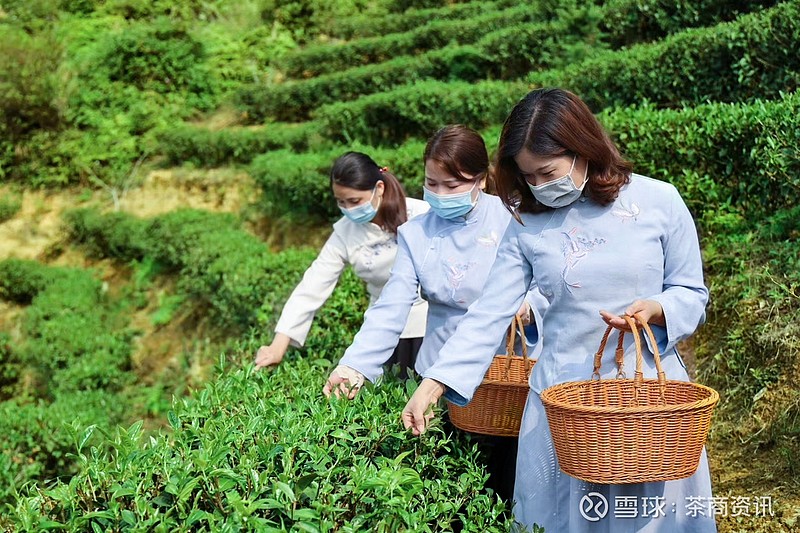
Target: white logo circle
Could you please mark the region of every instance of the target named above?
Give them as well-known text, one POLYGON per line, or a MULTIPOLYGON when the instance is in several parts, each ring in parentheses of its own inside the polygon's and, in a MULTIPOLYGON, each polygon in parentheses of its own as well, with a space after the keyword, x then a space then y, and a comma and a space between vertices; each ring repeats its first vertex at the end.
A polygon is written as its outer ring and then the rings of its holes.
POLYGON ((589 492, 581 498, 579 508, 581 516, 588 521, 592 522, 596 522, 605 517, 608 511, 608 501, 603 495, 597 492, 589 492))

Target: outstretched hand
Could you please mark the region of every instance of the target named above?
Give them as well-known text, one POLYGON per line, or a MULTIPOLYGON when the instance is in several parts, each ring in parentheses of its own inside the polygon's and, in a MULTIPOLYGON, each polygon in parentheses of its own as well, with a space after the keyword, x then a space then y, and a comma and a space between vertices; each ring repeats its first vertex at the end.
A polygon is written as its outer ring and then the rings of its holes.
MULTIPOLYGON (((666 324, 663 309, 660 303, 654 300, 635 300, 625 311, 625 315, 632 316, 638 313, 647 323, 664 326, 666 324)), ((616 315, 601 309, 600 314, 603 319, 608 325, 620 330, 630 331, 630 325, 620 316, 616 315)))
POLYGON ((351 400, 355 397, 362 386, 365 379, 364 375, 357 371, 345 365, 340 365, 332 371, 323 388, 323 393, 327 398, 332 394, 338 398, 344 397, 351 400))
POLYGON ((444 385, 435 380, 426 377, 420 384, 404 408, 402 414, 402 419, 405 429, 411 429, 413 434, 417 436, 425 432, 428 424, 434 415, 432 407, 438 400, 445 391, 444 385))

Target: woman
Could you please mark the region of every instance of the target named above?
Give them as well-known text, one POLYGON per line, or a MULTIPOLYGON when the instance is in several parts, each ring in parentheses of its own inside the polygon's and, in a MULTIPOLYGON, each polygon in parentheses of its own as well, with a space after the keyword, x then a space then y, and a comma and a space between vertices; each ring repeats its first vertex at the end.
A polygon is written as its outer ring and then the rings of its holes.
MULTIPOLYGON (((379 166, 368 155, 358 152, 347 152, 336 160, 330 174, 331 190, 344 217, 334 224, 332 234, 287 301, 275 329, 275 337, 270 345, 261 346, 256 354, 255 363, 257 368, 280 364, 289 346, 300 347, 304 344, 315 314, 332 293, 342 272, 347 265, 351 265, 357 276, 366 283, 371 305, 376 302, 388 278, 397 250, 397 228, 409 219, 426 212, 429 206, 426 202, 406 197, 402 186, 388 168, 379 166)), ((397 324, 401 331, 382 363, 398 363, 402 377, 408 368, 412 368, 425 330, 426 303, 415 294, 412 299, 408 315, 397 324)))
MULTIPOLYGON (((426 330, 416 365, 417 373, 424 373, 435 362, 439 349, 452 334, 467 309, 481 294, 496 253, 500 239, 512 219, 498 197, 482 192, 489 168, 489 159, 483 139, 478 133, 462 125, 451 125, 441 129, 429 139, 424 152, 425 178, 423 198, 431 205, 431 212, 411 220, 398 231, 398 252, 391 275, 379 299, 366 313, 363 326, 324 386, 323 393, 354 398, 366 378, 374 383, 382 374, 381 362, 387 358, 400 331, 396 317, 405 317, 419 290, 429 305, 426 330)), ((516 439, 482 439, 490 449, 489 468, 493 477, 491 481, 502 497, 510 499, 513 486, 513 462, 507 472, 502 471, 502 460, 516 452, 516 439)), ((498 331, 485 348, 487 356, 496 354, 504 344, 504 331, 498 331)), ((531 306, 521 300, 517 306, 523 321, 530 322, 531 306)))
MULTIPOLYGON (((426 410, 443 394, 466 404, 490 362, 485 353, 492 337, 502 330, 525 295, 522 288, 534 280, 549 303, 543 315, 544 346, 530 378, 531 387, 520 433, 514 513, 516 521, 529 528, 536 524, 548 531, 681 531, 704 532, 717 530, 708 503, 711 497, 710 477, 705 453, 695 474, 687 479, 666 482, 623 485, 591 485, 560 472, 540 394, 545 388, 563 382, 590 379, 593 355, 606 324, 628 330, 621 315, 638 313, 653 326, 668 379, 689 380, 675 347, 679 341, 692 334, 704 319, 708 293, 705 287, 697 234, 690 214, 674 186, 631 173, 631 169, 587 106, 574 94, 558 89, 536 89, 522 99, 507 118, 501 135, 496 162, 496 183, 501 199, 522 224, 512 224, 505 235, 483 296, 472 306, 434 364, 426 368, 422 382, 402 413, 405 426, 417 434, 425 430, 426 410), (705 512, 689 511, 688 501, 705 501, 705 512), (618 506, 638 506, 620 513, 618 506)), ((612 342, 603 355, 604 379, 616 376, 612 342)), ((628 369, 635 367, 631 335, 626 340, 625 362, 628 369)), ((645 377, 656 377, 652 355, 645 358, 645 377)))

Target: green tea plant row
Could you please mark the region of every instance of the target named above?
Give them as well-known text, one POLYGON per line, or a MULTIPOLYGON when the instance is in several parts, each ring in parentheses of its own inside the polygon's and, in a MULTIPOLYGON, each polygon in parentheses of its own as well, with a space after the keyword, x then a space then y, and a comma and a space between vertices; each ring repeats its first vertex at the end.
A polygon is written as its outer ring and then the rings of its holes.
MULTIPOLYGON (((380 63, 349 68, 303 80, 291 80, 272 86, 253 86, 240 90, 238 100, 252 120, 271 119, 293 121, 307 120, 314 109, 325 104, 350 100, 366 95, 384 91, 386 87, 406 84, 423 79, 476 81, 483 78, 510 79, 521 77, 533 71, 554 69, 598 55, 603 48, 610 47, 599 27, 608 25, 606 17, 617 15, 616 20, 625 6, 618 3, 606 10, 590 4, 560 11, 561 16, 552 21, 519 23, 488 33, 472 45, 452 45, 413 56, 400 56, 380 63)), ((727 9, 723 14, 711 10, 720 16, 716 19, 687 19, 694 23, 704 22, 715 23, 732 15, 727 9)), ((687 28, 679 26, 675 29, 683 31, 687 28)), ((651 35, 655 39, 665 35, 651 35)))
POLYGON ((80 390, 119 390, 130 382, 130 332, 114 323, 117 319, 107 307, 108 302, 101 283, 86 270, 50 268, 33 261, 10 259, 0 262, 0 298, 23 303, 29 302, 22 319, 22 333, 26 340, 17 353, 20 364, 33 371, 25 380, 36 385, 33 392, 49 396, 80 390))
POLYGON ((556 71, 531 73, 528 80, 536 86, 561 85, 576 91, 594 109, 633 104, 645 100, 664 106, 693 105, 709 101, 732 102, 775 97, 781 92, 797 89, 800 78, 800 55, 793 52, 800 39, 800 2, 792 0, 761 12, 742 16, 735 21, 710 28, 688 30, 668 37, 656 43, 639 45, 617 52, 606 51, 578 64, 556 71))
POLYGON ((612 0, 603 2, 604 20, 602 26, 604 40, 614 49, 645 41, 654 41, 671 34, 680 32, 688 28, 714 25, 720 22, 731 21, 746 13, 756 12, 779 3, 780 0, 672 0, 667 2, 660 0, 612 0))
POLYGON ((257 155, 271 150, 288 149, 300 151, 318 147, 321 142, 315 142, 315 138, 319 138, 317 124, 309 122, 302 124, 284 124, 272 123, 258 128, 227 128, 215 130, 189 124, 180 124, 158 133, 158 152, 166 157, 169 164, 178 165, 187 163, 202 167, 216 167, 235 162, 249 162, 257 155))
POLYGON ((506 25, 524 22, 533 22, 541 17, 535 6, 521 4, 512 8, 489 12, 465 20, 433 20, 424 25, 407 32, 355 40, 340 44, 323 44, 311 45, 287 54, 275 63, 290 78, 307 78, 326 73, 345 70, 354 66, 381 62, 400 55, 412 55, 419 52, 442 47, 452 42, 463 43, 472 42, 495 29, 506 25))
POLYGON ((366 95, 383 92, 386 88, 410 84, 420 80, 463 81, 472 82, 489 78, 510 79, 525 75, 533 69, 555 67, 590 53, 595 53, 602 44, 597 42, 598 24, 602 15, 599 10, 591 7, 575 11, 573 17, 538 23, 515 24, 505 29, 489 33, 472 45, 450 45, 414 56, 401 56, 380 63, 356 67, 303 80, 292 80, 270 86, 253 86, 239 90, 238 103, 246 109, 248 119, 258 121, 265 119, 299 121, 308 119, 314 110, 325 104, 352 100, 366 95))
MULTIPOLYGON (((698 216, 710 205, 726 203, 757 217, 786 205, 787 198, 793 198, 798 194, 800 170, 799 131, 800 94, 792 93, 773 101, 760 101, 749 104, 711 104, 677 110, 659 109, 654 105, 606 110, 599 117, 612 132, 624 152, 633 161, 638 172, 675 183, 683 193, 692 211, 698 216)), ((342 147, 312 154, 298 154, 285 151, 272 152, 256 158, 250 166, 250 173, 263 189, 270 213, 275 216, 303 219, 315 218, 315 213, 330 219, 340 216, 332 202, 319 202, 329 194, 327 173, 333 160, 346 149, 342 147)), ((382 164, 388 165, 403 181, 408 193, 415 196, 420 192, 423 142, 412 140, 395 149, 359 145, 355 148, 371 154, 382 164)), ((495 127, 483 133, 490 151, 497 142, 499 128, 495 127)), ((507 97, 512 100, 523 95, 521 91, 507 97)), ((433 132, 439 126, 432 123, 428 132, 433 132)), ((498 93, 489 91, 487 98, 498 93)))
MULTIPOLYGON (((430 19, 429 23, 404 32, 395 32, 375 37, 354 40, 340 44, 317 44, 298 49, 282 58, 277 65, 289 78, 306 78, 332 72, 340 72, 354 66, 380 62, 401 55, 411 55, 441 47, 450 42, 469 44, 490 32, 514 25, 541 23, 553 20, 578 18, 575 14, 593 7, 573 0, 566 0, 554 6, 544 2, 522 2, 505 10, 498 6, 487 13, 461 20, 430 19)), ((697 3, 626 0, 618 0, 602 7, 606 23, 603 28, 613 46, 622 46, 645 40, 654 40, 687 28, 713 24, 726 20, 731 20, 740 14, 775 4, 775 0, 759 1, 742 1, 735 4, 719 0, 705 0, 697 3)), ((571 29, 581 31, 576 26, 571 29)))
POLYGON ((388 144, 400 142, 410 137, 423 137, 443 123, 463 122, 479 128, 502 122, 514 103, 532 86, 558 86, 572 89, 588 101, 598 111, 608 106, 636 105, 646 98, 659 105, 678 107, 708 101, 747 101, 758 97, 771 98, 797 87, 800 56, 793 54, 794 44, 800 41, 800 4, 795 0, 712 28, 694 29, 667 38, 657 43, 649 43, 618 51, 610 51, 564 69, 533 73, 527 83, 486 81, 475 84, 428 81, 347 102, 331 104, 319 108, 315 114, 324 135, 332 140, 347 141, 357 140, 372 144, 388 144))
POLYGON ((0 460, 0 506, 6 504, 27 483, 71 475, 75 470, 75 461, 69 456, 83 427, 93 424, 108 426, 124 419, 126 403, 113 399, 123 388, 136 378, 130 371, 131 333, 113 311, 99 281, 86 270, 46 267, 34 261, 9 259, 0 262, 0 298, 26 305, 20 319, 21 341, 13 347, 8 338, 4 350, 2 395, 0 399, 0 448, 4 451, 0 460), (73 420, 76 426, 65 426, 65 422, 73 420))
POLYGON ((300 121, 307 120, 315 109, 325 104, 352 100, 364 95, 379 93, 389 88, 408 84, 427 79, 477 81, 486 77, 492 68, 492 59, 484 54, 478 47, 455 45, 442 48, 417 56, 403 56, 373 65, 361 66, 297 81, 290 81, 268 86, 252 86, 241 89, 237 95, 237 105, 247 112, 248 119, 258 123, 265 120, 300 121))
MULTIPOLYGON (((219 327, 229 332, 244 332, 250 327, 256 327, 266 335, 274 325, 285 300, 315 256, 314 250, 293 249, 272 254, 259 239, 240 228, 240 223, 232 216, 193 210, 180 210, 149 219, 142 219, 123 213, 102 214, 94 210, 76 210, 65 215, 65 223, 70 240, 83 247, 92 256, 115 258, 124 261, 149 258, 163 264, 166 272, 174 272, 179 276, 178 291, 194 299, 196 305, 206 306, 219 327)), ((347 270, 327 304, 319 312, 309 337, 308 349, 321 356, 342 353, 360 325, 367 302, 364 286, 351 271, 347 270)))
POLYGON ((141 531, 385 531, 426 531, 505 532, 512 528, 503 505, 484 486, 487 477, 479 462, 476 450, 463 436, 450 437, 436 427, 421 439, 404 432, 397 415, 413 387, 412 381, 406 386, 390 377, 378 387, 366 387, 353 402, 324 399, 319 389, 326 365, 315 359, 288 360, 274 371, 228 368, 190 399, 177 400, 168 416, 171 431, 144 438, 140 423, 118 431, 96 445, 80 447, 76 452, 81 465, 79 473, 69 482, 29 492, 10 513, 10 519, 22 530, 38 530, 46 527, 72 531, 132 530, 141 531))
POLYGON ((487 11, 497 9, 497 2, 487 1, 450 4, 444 6, 419 9, 409 9, 401 13, 392 13, 379 17, 368 15, 358 15, 339 19, 325 32, 332 38, 347 39, 371 37, 408 31, 425 24, 432 20, 456 20, 467 19, 487 11))

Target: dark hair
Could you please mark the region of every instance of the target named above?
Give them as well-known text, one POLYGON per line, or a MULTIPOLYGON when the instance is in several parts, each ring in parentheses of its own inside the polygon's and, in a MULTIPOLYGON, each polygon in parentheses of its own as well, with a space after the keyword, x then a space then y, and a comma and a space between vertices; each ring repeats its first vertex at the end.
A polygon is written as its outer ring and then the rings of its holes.
POLYGON ((383 197, 378 210, 385 230, 396 235, 398 226, 407 221, 406 197, 404 189, 396 177, 388 171, 387 167, 380 167, 372 158, 365 154, 351 151, 344 154, 335 160, 330 173, 331 187, 335 184, 363 191, 374 189, 380 180, 384 183, 383 197))
POLYGON ((468 127, 460 124, 444 126, 430 137, 426 145, 423 157, 423 163, 433 160, 440 164, 445 171, 452 176, 462 181, 473 181, 463 175, 465 174, 472 175, 478 181, 488 177, 489 158, 484 141, 480 134, 468 127))
POLYGON ((537 156, 555 156, 564 155, 584 158, 587 162, 587 182, 583 194, 602 205, 607 205, 614 201, 623 185, 630 182, 631 164, 622 157, 608 134, 584 102, 576 95, 566 90, 550 88, 532 90, 517 103, 504 123, 494 164, 495 183, 498 195, 512 213, 541 212, 552 208, 538 202, 532 194, 513 157, 525 149, 537 156))

